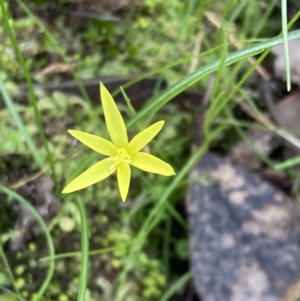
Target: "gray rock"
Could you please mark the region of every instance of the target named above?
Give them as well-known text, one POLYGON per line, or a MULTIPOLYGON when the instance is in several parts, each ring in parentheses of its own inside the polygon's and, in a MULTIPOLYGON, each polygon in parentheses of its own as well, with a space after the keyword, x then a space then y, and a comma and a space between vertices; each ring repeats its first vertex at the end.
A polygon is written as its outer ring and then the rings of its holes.
POLYGON ((300 212, 299 205, 269 184, 239 167, 235 166, 212 154, 207 154, 202 159, 193 169, 190 176, 192 182, 188 188, 187 208, 189 224, 189 236, 190 242, 191 264, 195 289, 203 301, 279 301, 291 285, 300 275, 300 212))

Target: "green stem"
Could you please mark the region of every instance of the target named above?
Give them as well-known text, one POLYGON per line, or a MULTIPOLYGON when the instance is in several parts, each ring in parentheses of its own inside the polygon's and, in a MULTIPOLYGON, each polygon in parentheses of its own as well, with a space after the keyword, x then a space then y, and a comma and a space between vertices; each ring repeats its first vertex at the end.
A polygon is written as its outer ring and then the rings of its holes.
POLYGON ((41 168, 44 166, 42 158, 41 158, 38 150, 30 136, 20 116, 12 99, 8 93, 4 84, 0 79, 0 92, 2 95, 6 106, 10 112, 14 121, 16 124, 18 129, 22 135, 30 150, 32 154, 37 165, 41 168))
MULTIPOLYGON (((126 279, 127 273, 129 272, 136 257, 140 252, 148 236, 151 231, 157 224, 160 221, 166 207, 166 202, 172 193, 182 180, 188 173, 190 170, 197 162, 207 151, 211 142, 224 130, 224 126, 219 126, 210 133, 209 137, 206 137, 201 146, 186 163, 178 173, 168 187, 166 187, 165 191, 150 213, 147 217, 142 226, 137 237, 134 240, 130 247, 129 254, 127 259, 123 270, 119 277, 119 288, 121 288, 123 287, 126 279)), ((119 294, 115 300, 119 300, 119 294)), ((119 289, 118 293, 122 290, 119 289)))
POLYGON ((183 275, 177 280, 176 280, 168 290, 159 300, 160 301, 166 301, 170 300, 173 295, 179 291, 186 285, 188 281, 190 281, 192 276, 191 272, 188 272, 183 275))
POLYGON ((81 265, 81 269, 79 287, 78 296, 77 301, 85 301, 85 297, 87 284, 88 276, 88 265, 89 247, 88 232, 88 228, 86 214, 85 208, 83 203, 79 197, 78 195, 76 198, 76 203, 80 214, 81 222, 81 261, 82 259, 81 265))
POLYGON ((11 269, 4 252, 2 246, 1 242, 0 245, 0 257, 2 257, 6 271, 7 272, 11 282, 13 286, 18 297, 19 298, 23 299, 21 294, 19 290, 13 274, 11 269))
POLYGON ((57 182, 56 179, 57 179, 53 159, 48 143, 42 124, 41 117, 37 105, 37 101, 34 92, 34 90, 30 74, 26 66, 25 62, 21 53, 18 46, 9 21, 8 14, 5 7, 4 0, 0 0, 0 6, 2 11, 4 24, 5 26, 13 46, 15 52, 21 66, 23 70, 27 83, 29 91, 29 97, 32 108, 33 107, 35 118, 36 124, 38 128, 40 136, 47 153, 47 157, 52 173, 53 178, 55 183, 57 182))
POLYGON ((18 194, 11 190, 5 187, 0 185, 0 191, 6 194, 11 198, 19 202, 28 209, 33 216, 34 216, 41 227, 45 235, 47 244, 48 246, 49 256, 51 257, 49 261, 49 265, 46 277, 43 282, 39 290, 34 296, 32 300, 33 301, 37 301, 41 299, 44 294, 45 291, 49 285, 53 275, 55 266, 54 263, 54 255, 55 257, 54 247, 50 232, 49 231, 47 226, 38 212, 29 202, 18 194))

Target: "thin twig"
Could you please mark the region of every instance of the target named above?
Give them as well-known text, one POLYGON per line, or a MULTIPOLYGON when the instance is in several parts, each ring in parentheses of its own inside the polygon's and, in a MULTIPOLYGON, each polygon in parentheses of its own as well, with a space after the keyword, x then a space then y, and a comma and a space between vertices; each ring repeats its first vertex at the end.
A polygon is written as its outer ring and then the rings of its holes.
MULTIPOLYGON (((195 145, 197 149, 202 143, 204 138, 204 126, 205 114, 210 102, 211 95, 214 84, 215 79, 214 75, 211 75, 204 95, 199 106, 199 108, 196 113, 196 126, 195 141, 195 145)), ((192 149, 194 152, 194 147, 192 149)))
POLYGON ((202 38, 202 31, 199 33, 198 33, 195 39, 195 42, 193 52, 192 52, 194 57, 191 61, 190 66, 188 70, 188 73, 191 73, 195 71, 197 67, 199 59, 198 54, 199 54, 201 50, 202 38))
POLYGON ((257 114, 257 112, 252 109, 247 103, 243 102, 239 102, 239 104, 247 114, 253 118, 257 121, 265 126, 270 130, 272 131, 291 148, 295 151, 299 153, 300 151, 300 139, 291 134, 286 130, 284 128, 280 128, 276 127, 274 123, 270 120, 270 118, 269 114, 257 114))

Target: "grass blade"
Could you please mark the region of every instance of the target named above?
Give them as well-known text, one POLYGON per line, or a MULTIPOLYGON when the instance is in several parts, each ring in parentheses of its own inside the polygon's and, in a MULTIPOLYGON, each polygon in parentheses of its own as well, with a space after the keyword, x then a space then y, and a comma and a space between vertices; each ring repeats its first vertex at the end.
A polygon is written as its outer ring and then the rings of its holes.
POLYGON ((48 161, 50 166, 55 184, 56 182, 56 174, 55 170, 53 157, 49 147, 48 143, 43 127, 40 114, 38 109, 37 102, 34 92, 34 90, 30 74, 28 70, 22 55, 20 51, 9 21, 8 14, 5 7, 4 0, 0 0, 0 6, 2 11, 4 24, 7 31, 17 57, 22 68, 26 79, 29 91, 29 97, 31 105, 34 111, 35 120, 39 131, 40 136, 47 153, 48 161))
POLYGON ((283 39, 284 51, 285 63, 286 73, 286 77, 287 91, 290 91, 291 89, 290 67, 289 52, 288 41, 287 14, 287 2, 286 0, 282 0, 281 2, 282 24, 282 31, 283 39))
POLYGON ((49 285, 53 275, 55 266, 54 263, 54 255, 55 257, 54 247, 50 232, 49 231, 47 226, 42 218, 38 212, 28 201, 18 194, 11 190, 5 187, 0 185, 0 192, 2 192, 9 196, 11 198, 19 202, 29 210, 30 212, 36 219, 43 231, 45 235, 49 253, 50 258, 51 257, 49 261, 49 265, 46 277, 43 282, 39 290, 35 293, 33 298, 32 301, 37 301, 41 299, 44 294, 44 293, 49 285))
POLYGON ((35 161, 40 168, 42 169, 44 165, 42 158, 41 158, 38 150, 33 141, 28 133, 26 128, 12 100, 5 87, 3 82, 0 79, 0 92, 2 95, 5 103, 7 107, 10 112, 15 123, 23 137, 29 148, 35 161))
MULTIPOLYGON (((217 71, 222 61, 218 60, 205 66, 200 68, 194 72, 188 75, 181 80, 176 83, 168 89, 157 96, 151 99, 148 104, 131 119, 127 124, 128 128, 132 126, 140 120, 144 118, 150 114, 153 114, 166 104, 166 103, 185 90, 193 85, 205 76, 217 71)), ((247 57, 251 56, 256 55, 266 49, 282 43, 284 39, 281 37, 277 37, 242 50, 237 51, 227 56, 224 66, 230 65, 247 57)), ((288 40, 294 40, 300 37, 300 30, 291 32, 288 36, 288 40)))
POLYGON ((81 261, 82 259, 81 266, 81 271, 80 275, 79 288, 77 301, 85 301, 85 297, 87 284, 88 276, 88 268, 89 250, 88 229, 86 214, 85 208, 83 203, 81 199, 77 195, 76 199, 76 203, 80 214, 81 224, 81 261))

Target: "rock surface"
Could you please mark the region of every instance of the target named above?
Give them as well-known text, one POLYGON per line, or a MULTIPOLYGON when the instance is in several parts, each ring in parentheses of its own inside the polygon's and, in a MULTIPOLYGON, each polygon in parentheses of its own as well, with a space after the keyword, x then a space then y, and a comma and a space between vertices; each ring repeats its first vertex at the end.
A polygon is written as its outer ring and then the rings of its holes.
POLYGON ((269 184, 239 167, 235 166, 212 154, 206 154, 194 168, 190 175, 192 182, 189 187, 187 202, 187 207, 189 226, 191 264, 195 288, 202 301, 279 301, 285 295, 289 288, 300 275, 300 212, 299 205, 269 184))

